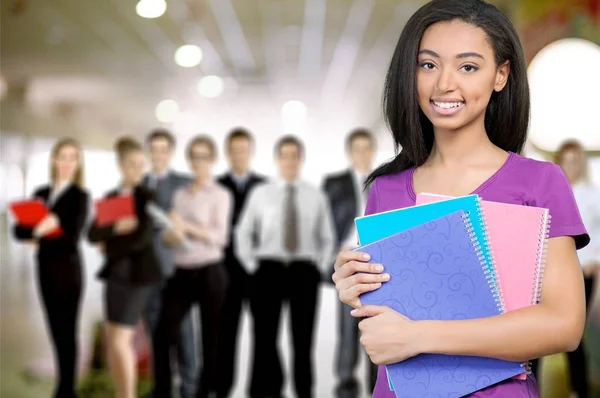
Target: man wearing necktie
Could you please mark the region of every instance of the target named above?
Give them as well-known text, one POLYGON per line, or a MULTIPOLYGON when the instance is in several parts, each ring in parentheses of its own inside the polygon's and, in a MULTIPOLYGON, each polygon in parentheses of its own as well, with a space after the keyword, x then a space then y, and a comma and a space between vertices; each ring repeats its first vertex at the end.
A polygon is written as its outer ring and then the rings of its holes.
MULTIPOLYGON (((336 250, 352 249, 358 246, 358 239, 353 219, 364 214, 368 193, 364 185, 366 179, 372 170, 372 165, 376 144, 375 139, 369 131, 364 129, 356 129, 346 137, 346 149, 351 165, 346 171, 328 176, 324 179, 323 189, 327 196, 331 209, 337 237, 336 250)), ((339 320, 338 345, 336 356, 335 370, 337 382, 334 394, 335 398, 356 398, 361 396, 360 385, 355 375, 359 352, 359 340, 358 319, 350 315, 351 308, 339 302, 339 320)), ((373 390, 377 376, 377 367, 365 356, 368 362, 367 389, 370 394, 373 390)), ((333 264, 331 264, 327 280, 332 283, 333 264)))
MULTIPOLYGON (((167 213, 171 210, 173 195, 179 189, 188 185, 191 181, 190 177, 169 169, 176 141, 172 134, 166 130, 158 129, 149 134, 146 141, 152 165, 152 171, 142 180, 142 185, 153 191, 156 205, 167 213)), ((180 396, 183 398, 194 397, 197 385, 198 363, 197 352, 194 337, 194 330, 191 318, 189 314, 182 321, 179 337, 177 341, 177 368, 180 380, 180 396)), ((156 251, 165 281, 174 274, 173 256, 173 250, 166 246, 162 240, 163 231, 156 226, 154 233, 154 250, 156 251)), ((156 327, 162 304, 162 289, 164 284, 160 283, 154 287, 144 313, 144 317, 149 331, 148 335, 151 339, 156 327)))
POLYGON ((293 384, 298 397, 309 398, 314 397, 313 357, 312 359, 315 320, 318 312, 318 298, 320 281, 333 260, 335 239, 328 202, 324 194, 313 186, 299 179, 300 170, 304 157, 304 148, 302 142, 293 136, 285 136, 275 146, 275 154, 280 176, 280 180, 260 185, 253 190, 242 212, 236 233, 236 254, 249 273, 253 274, 255 291, 252 300, 252 310, 254 317, 254 346, 253 365, 249 395, 253 398, 281 398, 285 378, 278 350, 278 336, 281 310, 284 302, 289 303, 293 348, 293 384), (256 245, 253 238, 257 234, 256 245))

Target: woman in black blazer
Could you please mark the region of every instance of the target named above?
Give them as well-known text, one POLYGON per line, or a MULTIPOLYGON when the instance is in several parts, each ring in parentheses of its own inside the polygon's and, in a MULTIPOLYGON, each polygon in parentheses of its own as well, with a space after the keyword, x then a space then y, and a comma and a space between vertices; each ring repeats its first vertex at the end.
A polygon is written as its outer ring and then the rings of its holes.
POLYGON ((117 391, 117 398, 136 398, 136 357, 132 345, 136 326, 146 305, 153 285, 161 281, 162 275, 158 261, 153 248, 153 237, 152 222, 146 211, 147 204, 152 200, 152 194, 139 185, 144 173, 145 160, 142 148, 139 143, 129 138, 121 138, 115 146, 122 175, 122 181, 119 188, 109 193, 108 197, 120 195, 133 195, 135 207, 135 216, 119 220, 113 225, 97 227, 95 221, 89 232, 89 240, 94 243, 99 243, 106 257, 105 263, 98 275, 105 283, 104 299, 107 322, 106 330, 109 366, 117 391))
POLYGON ((37 243, 37 274, 39 287, 45 312, 45 316, 50 332, 58 370, 58 378, 54 396, 58 398, 76 397, 75 388, 77 355, 78 351, 77 326, 83 282, 83 272, 82 261, 78 246, 83 228, 87 218, 89 203, 89 195, 82 188, 83 165, 82 152, 77 141, 68 138, 57 142, 51 152, 50 175, 51 184, 41 187, 35 191, 34 197, 43 201, 50 210, 50 214, 33 228, 15 225, 14 230, 15 237, 21 241, 33 241, 37 243), (57 227, 64 231, 61 237, 51 238, 46 235, 57 227))

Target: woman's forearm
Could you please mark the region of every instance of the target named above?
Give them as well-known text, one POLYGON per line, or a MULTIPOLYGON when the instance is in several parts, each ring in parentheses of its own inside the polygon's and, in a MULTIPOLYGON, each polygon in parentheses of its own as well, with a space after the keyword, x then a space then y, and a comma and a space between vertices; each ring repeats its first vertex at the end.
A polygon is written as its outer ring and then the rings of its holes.
POLYGON ((579 344, 583 331, 583 317, 578 314, 579 309, 575 309, 569 314, 558 314, 542 304, 534 306, 493 317, 468 320, 446 321, 420 321, 422 329, 423 338, 421 352, 426 353, 433 353, 451 355, 483 356, 519 362, 541 357, 547 355, 574 350, 579 344))
POLYGON ((191 222, 186 221, 183 226, 184 232, 195 240, 199 240, 207 242, 211 241, 210 240, 210 236, 208 230, 202 227, 191 222))

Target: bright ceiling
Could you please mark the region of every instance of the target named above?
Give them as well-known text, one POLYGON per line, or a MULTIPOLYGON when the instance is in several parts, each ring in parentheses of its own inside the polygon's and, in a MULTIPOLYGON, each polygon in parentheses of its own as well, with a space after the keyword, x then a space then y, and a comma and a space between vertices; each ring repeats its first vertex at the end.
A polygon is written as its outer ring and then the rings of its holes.
POLYGON ((105 134, 128 132, 143 134, 160 123, 155 116, 156 104, 165 99, 176 101, 181 113, 171 126, 184 135, 205 131, 221 135, 229 128, 239 124, 248 126, 259 134, 276 135, 287 132, 322 134, 345 134, 347 130, 358 125, 376 128, 381 126, 380 101, 383 78, 399 34, 406 20, 425 1, 363 0, 169 0, 166 12, 156 19, 143 18, 136 14, 136 0, 6 0, 1 7, 2 45, 1 70, 7 85, 25 87, 24 95, 33 113, 51 117, 59 115, 76 124, 84 136, 96 131, 105 134), (198 45, 202 52, 202 60, 197 67, 185 68, 177 65, 174 58, 179 46, 198 45), (204 98, 198 91, 198 81, 206 75, 216 75, 224 80, 223 93, 216 98, 204 98))

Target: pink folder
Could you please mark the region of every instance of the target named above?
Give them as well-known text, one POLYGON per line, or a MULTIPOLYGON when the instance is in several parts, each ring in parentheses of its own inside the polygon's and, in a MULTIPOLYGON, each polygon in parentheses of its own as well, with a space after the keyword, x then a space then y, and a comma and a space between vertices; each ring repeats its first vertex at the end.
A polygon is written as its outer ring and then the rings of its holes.
MULTIPOLYGON (((492 251, 497 280, 506 313, 539 303, 541 293, 543 272, 550 224, 550 217, 548 209, 486 201, 482 201, 482 211, 487 230, 489 245, 492 251)), ((417 195, 417 205, 449 199, 450 197, 424 193, 417 195)))

